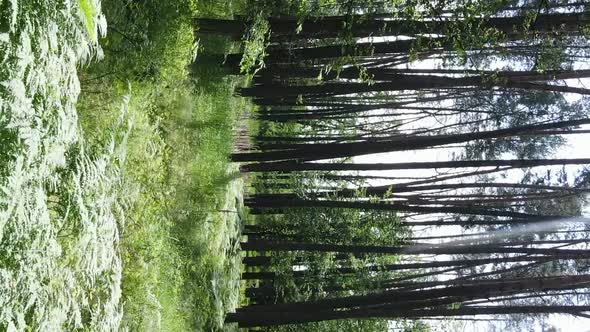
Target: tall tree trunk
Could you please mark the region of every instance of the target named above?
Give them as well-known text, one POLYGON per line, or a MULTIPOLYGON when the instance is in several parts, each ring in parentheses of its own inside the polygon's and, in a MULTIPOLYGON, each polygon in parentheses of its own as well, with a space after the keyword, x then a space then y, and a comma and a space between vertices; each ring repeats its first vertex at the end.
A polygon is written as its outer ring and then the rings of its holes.
POLYGON ((272 326, 277 325, 306 323, 329 320, 357 318, 357 319, 378 318, 387 318, 391 319, 400 318, 413 319, 435 317, 448 317, 482 315, 500 315, 523 314, 548 314, 552 313, 571 314, 576 314, 590 311, 590 306, 464 306, 456 309, 439 308, 414 310, 384 309, 379 308, 373 309, 360 309, 345 311, 320 311, 313 313, 294 313, 290 312, 280 313, 264 313, 241 312, 227 315, 226 322, 238 322, 240 327, 272 326))
POLYGON ((432 254, 436 255, 487 254, 518 254, 559 256, 562 257, 570 257, 578 254, 580 258, 590 256, 590 251, 582 249, 529 248, 516 247, 516 248, 490 245, 476 246, 436 246, 414 247, 390 246, 374 246, 352 245, 328 244, 287 242, 276 242, 260 240, 255 240, 241 243, 241 249, 248 251, 298 251, 321 252, 334 252, 360 254, 370 253, 389 254, 432 254))
POLYGON ((401 138, 395 140, 380 142, 340 143, 316 144, 308 145, 304 147, 296 149, 280 151, 274 151, 258 153, 236 153, 232 154, 232 161, 263 161, 286 160, 317 160, 358 156, 372 154, 388 152, 416 150, 423 149, 429 147, 460 143, 476 140, 506 137, 515 136, 529 132, 549 129, 571 127, 590 123, 590 119, 583 119, 579 120, 562 121, 550 123, 524 126, 474 133, 470 133, 450 135, 436 135, 401 138))
POLYGON ((487 167, 498 167, 509 166, 515 168, 521 168, 542 166, 563 165, 577 165, 590 164, 590 158, 578 158, 574 159, 523 159, 515 160, 473 160, 428 162, 390 163, 312 163, 289 161, 247 164, 239 166, 242 172, 269 172, 273 171, 282 172, 313 171, 366 171, 389 170, 425 169, 448 168, 487 167))
POLYGON ((537 221, 557 219, 562 219, 567 216, 559 215, 541 215, 498 209, 479 207, 453 206, 421 206, 393 203, 387 203, 381 202, 375 203, 367 201, 347 201, 325 200, 285 199, 260 198, 262 199, 248 200, 244 201, 248 207, 261 209, 260 208, 280 209, 289 208, 312 208, 316 207, 327 208, 340 208, 370 210, 394 211, 403 212, 411 212, 431 214, 434 213, 442 213, 504 217, 527 219, 536 219, 537 221))

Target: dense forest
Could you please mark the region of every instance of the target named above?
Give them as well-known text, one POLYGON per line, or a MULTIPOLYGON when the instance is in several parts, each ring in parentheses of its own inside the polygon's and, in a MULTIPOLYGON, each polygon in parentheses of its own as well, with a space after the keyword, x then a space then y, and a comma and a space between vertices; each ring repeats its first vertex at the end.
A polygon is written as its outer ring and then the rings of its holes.
POLYGON ((379 331, 414 332, 457 331, 554 331, 586 329, 590 313, 590 202, 590 0, 169 0, 4 1, 0 2, 0 331, 379 331))
POLYGON ((302 12, 268 5, 256 15, 236 17, 230 20, 197 19, 201 33, 238 38, 246 35, 246 43, 262 45, 265 50, 245 48, 243 52, 226 55, 224 65, 229 73, 249 75, 252 83, 235 91, 258 106, 258 130, 248 146, 230 156, 251 179, 252 187, 244 201, 252 218, 244 227, 245 240, 241 243, 248 304, 227 315, 226 322, 237 322, 240 327, 258 327, 266 331, 375 330, 421 331, 450 319, 476 322, 481 318, 500 330, 532 330, 547 326, 551 313, 588 317, 588 220, 584 214, 590 182, 586 146, 568 146, 572 136, 584 141, 589 128, 588 51, 589 6, 585 2, 556 1, 417 1, 315 3, 302 12))

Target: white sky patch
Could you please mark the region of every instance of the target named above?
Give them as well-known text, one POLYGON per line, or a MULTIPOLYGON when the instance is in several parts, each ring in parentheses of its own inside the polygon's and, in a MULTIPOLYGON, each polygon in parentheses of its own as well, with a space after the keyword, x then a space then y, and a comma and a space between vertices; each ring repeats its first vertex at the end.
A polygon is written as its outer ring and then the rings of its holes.
MULTIPOLYGON (((453 151, 457 153, 463 149, 457 148, 440 148, 436 149, 415 150, 373 154, 353 157, 353 163, 389 163, 442 161, 451 160, 450 156, 453 151)), ((576 134, 574 135, 564 135, 566 142, 552 157, 560 159, 579 158, 590 158, 590 134, 576 134)), ((590 331, 590 319, 561 314, 551 314, 547 320, 549 324, 565 332, 590 331)), ((441 172, 452 172, 457 170, 451 169, 415 169, 409 170, 374 171, 360 173, 366 175, 374 175, 392 177, 429 177, 441 172)), ((439 236, 459 234, 463 229, 459 226, 446 226, 442 227, 426 227, 414 234, 418 236, 439 236)), ((489 331, 493 321, 478 321, 466 323, 453 324, 453 329, 457 331, 489 331)), ((539 167, 535 169, 553 169, 558 170, 564 167, 572 177, 581 166, 578 165, 539 167)), ((522 170, 518 169, 507 172, 508 176, 507 181, 518 182, 522 176, 522 170)), ((373 185, 391 184, 392 180, 372 180, 368 182, 373 185)), ((449 326, 447 322, 438 323, 434 321, 433 326, 449 326)), ((440 255, 436 260, 452 259, 446 255, 440 255)), ((539 324, 534 331, 543 331, 539 324)), ((590 126, 583 126, 578 129, 590 129, 590 126)), ((450 277, 444 275, 439 279, 443 280, 450 277)), ((577 97, 569 97, 568 101, 573 101, 577 97)), ((476 170, 476 168, 466 168, 465 170, 476 170)), ((584 82, 586 86, 590 86, 589 82, 584 82)), ((426 125, 421 122, 421 126, 426 125)), ((485 316, 475 316, 480 318, 485 316)))

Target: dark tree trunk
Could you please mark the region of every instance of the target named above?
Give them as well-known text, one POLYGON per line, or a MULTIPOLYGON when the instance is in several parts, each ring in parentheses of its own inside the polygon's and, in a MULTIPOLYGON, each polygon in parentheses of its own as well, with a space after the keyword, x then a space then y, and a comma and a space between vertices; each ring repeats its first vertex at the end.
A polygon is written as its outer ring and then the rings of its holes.
POLYGON ((521 168, 542 166, 563 165, 577 165, 590 164, 590 158, 580 158, 576 159, 541 159, 507 160, 474 160, 429 162, 391 163, 378 163, 372 164, 354 163, 312 163, 288 161, 280 162, 258 163, 248 164, 239 166, 242 172, 269 172, 273 171, 282 172, 313 171, 366 171, 389 170, 424 169, 449 168, 484 167, 498 167, 509 166, 515 168, 521 168))
POLYGON ((406 212, 425 213, 429 214, 434 213, 442 213, 472 215, 518 218, 525 219, 535 219, 538 221, 546 220, 561 219, 567 216, 559 215, 539 215, 514 211, 480 207, 456 206, 422 206, 392 203, 384 203, 380 202, 376 203, 365 201, 346 201, 324 200, 286 199, 276 199, 268 198, 264 199, 246 200, 245 203, 248 207, 260 209, 263 208, 267 209, 304 208, 340 208, 370 210, 376 210, 406 212))

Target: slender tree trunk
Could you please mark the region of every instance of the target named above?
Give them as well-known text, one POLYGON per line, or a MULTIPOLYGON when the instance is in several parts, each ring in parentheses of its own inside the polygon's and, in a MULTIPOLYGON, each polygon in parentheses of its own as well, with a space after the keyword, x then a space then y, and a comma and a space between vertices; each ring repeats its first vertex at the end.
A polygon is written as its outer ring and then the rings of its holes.
POLYGON ((357 319, 378 318, 387 318, 391 319, 400 318, 413 319, 433 317, 452 317, 459 316, 492 315, 531 314, 548 314, 552 313, 571 314, 576 314, 590 311, 590 306, 464 306, 456 309, 451 309, 441 308, 412 310, 386 309, 377 308, 375 309, 360 309, 345 311, 320 311, 313 313, 295 313, 291 312, 277 313, 258 313, 244 312, 229 314, 226 319, 227 322, 238 322, 240 327, 272 326, 277 325, 306 323, 329 320, 357 318, 357 319))
POLYGON ((529 132, 550 129, 577 126, 590 123, 590 119, 582 119, 516 127, 482 132, 450 135, 439 135, 403 138, 389 141, 381 142, 342 143, 336 144, 318 144, 308 145, 308 147, 289 150, 258 153, 235 153, 231 156, 233 161, 262 161, 285 160, 318 160, 336 158, 359 156, 363 155, 387 152, 417 150, 429 147, 460 143, 476 140, 515 136, 529 132))
POLYGON ((262 208, 278 209, 293 208, 339 208, 372 210, 425 213, 429 214, 434 213, 442 213, 504 217, 527 219, 535 219, 538 221, 547 220, 562 219, 567 216, 559 215, 540 215, 514 211, 489 208, 457 206, 421 206, 392 203, 386 203, 380 202, 376 203, 365 201, 347 201, 325 200, 287 199, 262 199, 246 200, 245 203, 248 207, 261 209, 262 208))
POLYGON ((389 254, 425 254, 444 255, 477 254, 514 254, 545 255, 565 257, 571 257, 571 255, 580 255, 580 257, 587 257, 590 251, 582 249, 529 248, 516 247, 516 248, 490 245, 476 246, 434 246, 417 247, 383 246, 346 245, 332 244, 305 243, 287 242, 276 242, 260 240, 256 240, 241 243, 241 249, 248 251, 298 251, 321 252, 334 252, 358 254, 372 253, 389 254))
POLYGON ((281 162, 256 163, 243 165, 239 167, 242 172, 268 172, 275 171, 284 173, 302 171, 366 171, 389 170, 425 169, 448 168, 487 167, 498 167, 509 166, 513 168, 520 168, 559 165, 577 165, 590 164, 590 158, 579 158, 575 159, 535 159, 513 160, 473 160, 428 162, 390 163, 373 163, 369 164, 365 163, 314 163, 287 161, 281 162))

